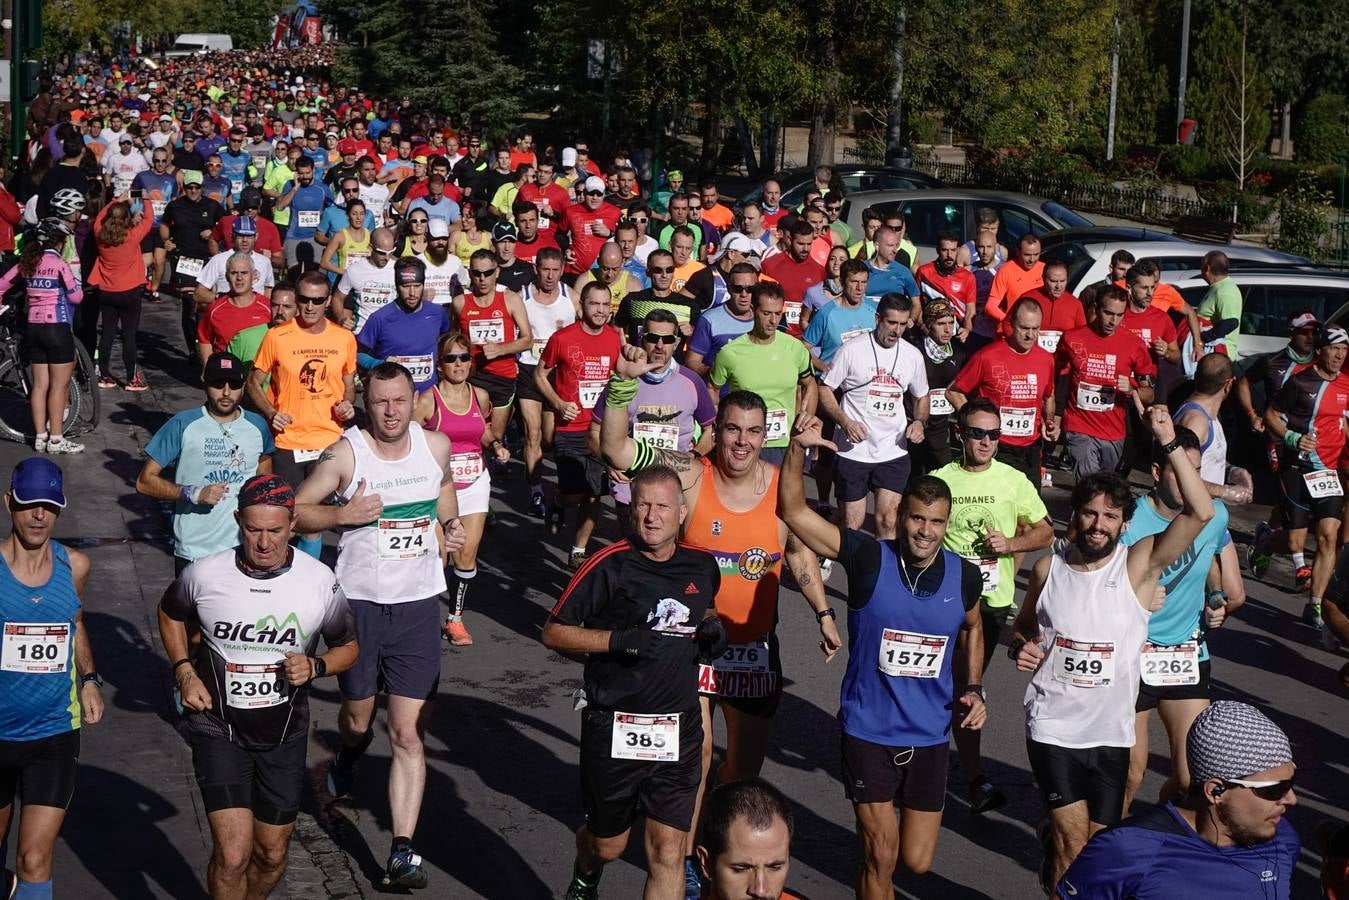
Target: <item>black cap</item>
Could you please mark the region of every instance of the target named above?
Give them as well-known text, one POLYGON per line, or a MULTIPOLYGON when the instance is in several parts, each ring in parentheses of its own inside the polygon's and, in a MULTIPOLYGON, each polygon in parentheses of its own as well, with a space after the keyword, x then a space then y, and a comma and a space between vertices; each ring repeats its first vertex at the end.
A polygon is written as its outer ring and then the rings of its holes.
POLYGON ((240 192, 239 209, 260 209, 262 198, 261 192, 255 187, 250 186, 245 188, 240 192))
POLYGON ((245 377, 245 365, 237 356, 223 351, 212 354, 206 362, 203 373, 203 382, 208 385, 224 381, 243 381, 245 377))

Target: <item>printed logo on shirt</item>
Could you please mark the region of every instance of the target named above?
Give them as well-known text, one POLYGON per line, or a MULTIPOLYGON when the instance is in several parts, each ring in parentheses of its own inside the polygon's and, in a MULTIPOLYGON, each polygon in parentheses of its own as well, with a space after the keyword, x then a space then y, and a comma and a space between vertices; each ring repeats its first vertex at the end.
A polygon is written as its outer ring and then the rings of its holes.
POLYGON ((666 597, 658 601, 655 610, 648 614, 647 620, 648 624, 654 623, 653 630, 666 633, 685 635, 693 633, 695 628, 687 624, 691 613, 690 608, 673 598, 666 597))

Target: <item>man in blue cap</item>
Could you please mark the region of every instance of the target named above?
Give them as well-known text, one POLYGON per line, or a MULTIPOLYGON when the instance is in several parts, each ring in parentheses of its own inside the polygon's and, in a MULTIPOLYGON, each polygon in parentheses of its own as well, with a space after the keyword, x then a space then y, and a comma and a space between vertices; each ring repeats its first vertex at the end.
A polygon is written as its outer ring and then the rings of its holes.
POLYGON ((82 622, 81 601, 90 574, 89 558, 50 539, 66 501, 61 468, 44 457, 30 457, 15 466, 6 500, 13 530, 0 541, 0 692, 6 701, 0 705, 0 834, 12 833, 15 795, 21 791, 23 808, 14 879, 6 873, 2 896, 27 900, 50 900, 52 896, 52 850, 74 791, 80 746, 81 713, 88 724, 97 723, 103 715, 102 684, 82 622))
POLYGON ((230 287, 226 271, 230 257, 235 254, 246 254, 253 262, 252 291, 269 298, 275 282, 274 270, 270 256, 257 250, 258 220, 245 216, 233 217, 231 228, 234 250, 225 250, 212 256, 198 275, 194 293, 195 301, 202 306, 208 306, 220 296, 229 293, 230 287))

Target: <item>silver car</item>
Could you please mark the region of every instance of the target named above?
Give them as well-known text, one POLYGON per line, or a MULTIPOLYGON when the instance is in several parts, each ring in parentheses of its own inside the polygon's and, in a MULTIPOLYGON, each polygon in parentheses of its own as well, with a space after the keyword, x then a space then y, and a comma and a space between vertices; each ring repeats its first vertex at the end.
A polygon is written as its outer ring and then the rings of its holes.
MULTIPOLYGON (((1325 270, 1266 268, 1231 269, 1229 277, 1242 289, 1243 301, 1239 351, 1242 358, 1278 350, 1288 342, 1288 322, 1291 315, 1305 311, 1313 313, 1322 323, 1349 324, 1349 275, 1325 270)), ((1210 286, 1200 277, 1193 276, 1173 281, 1174 285, 1188 303, 1198 308, 1210 286)))
POLYGON ((883 214, 899 208, 905 218, 908 239, 916 245, 920 264, 934 259, 937 234, 947 231, 955 233, 964 241, 972 239, 977 231, 977 212, 986 206, 997 211, 1000 219, 999 242, 1013 249, 1025 233, 1042 234, 1062 228, 1091 226, 1089 220, 1056 202, 1013 193, 961 188, 935 188, 931 189, 868 191, 848 195, 840 217, 860 236, 863 232, 863 214, 867 208, 874 208, 883 214))
POLYGON ((1065 262, 1068 267, 1068 290, 1076 294, 1089 284, 1105 281, 1109 274, 1111 256, 1118 250, 1127 250, 1138 260, 1146 257, 1156 259, 1162 269, 1162 281, 1173 282, 1198 277, 1203 256, 1214 250, 1221 250, 1229 257, 1229 266, 1233 271, 1254 267, 1269 269, 1290 268, 1317 269, 1309 259, 1261 247, 1241 244, 1218 244, 1175 239, 1110 241, 1095 239, 1096 235, 1084 235, 1085 241, 1069 234, 1044 236, 1041 260, 1065 262))

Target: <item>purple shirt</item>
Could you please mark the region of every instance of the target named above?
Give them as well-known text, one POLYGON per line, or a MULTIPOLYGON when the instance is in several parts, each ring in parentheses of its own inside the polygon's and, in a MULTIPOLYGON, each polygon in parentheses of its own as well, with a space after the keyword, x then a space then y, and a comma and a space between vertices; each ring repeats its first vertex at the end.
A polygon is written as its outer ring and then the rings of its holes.
MULTIPOLYGON (((716 412, 704 383, 692 370, 676 363, 676 369, 660 383, 652 382, 645 376, 639 379, 637 395, 628 408, 629 434, 663 448, 687 451, 695 444, 694 423, 706 430, 715 422, 716 412), (666 442, 672 437, 675 441, 672 448, 666 442)), ((606 413, 607 385, 602 392, 592 412, 592 422, 601 424, 606 413)), ((616 483, 612 487, 615 501, 626 504, 631 502, 630 484, 616 483)))

